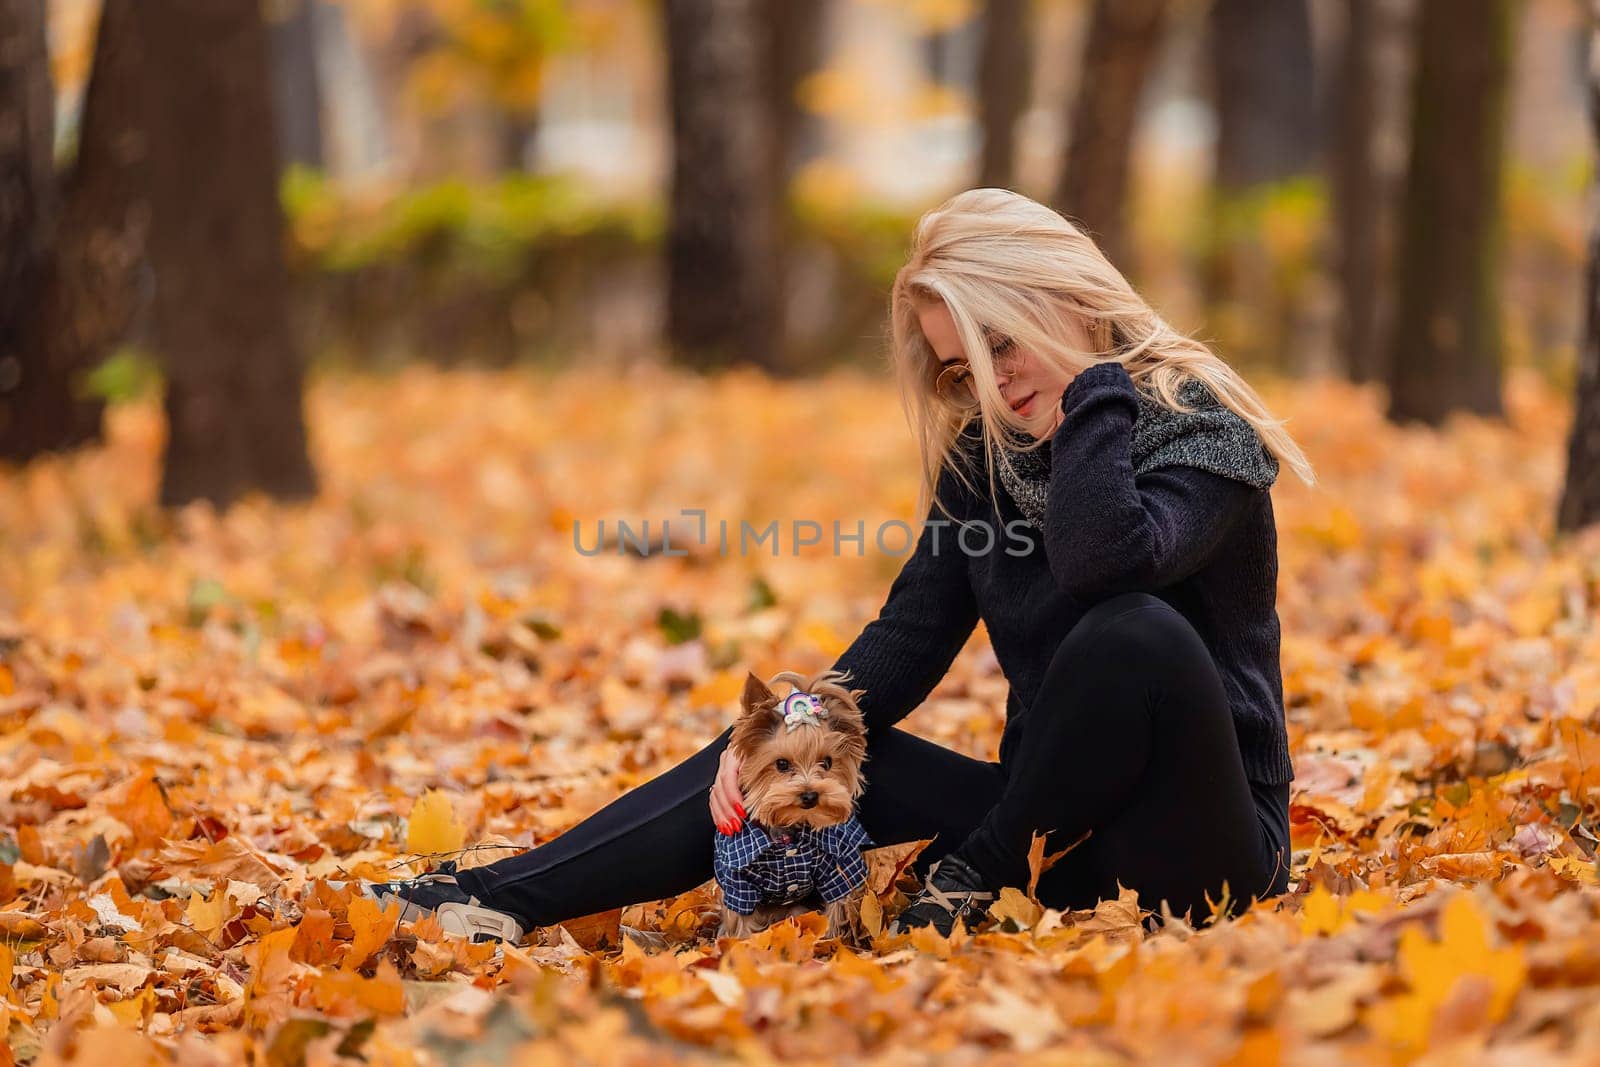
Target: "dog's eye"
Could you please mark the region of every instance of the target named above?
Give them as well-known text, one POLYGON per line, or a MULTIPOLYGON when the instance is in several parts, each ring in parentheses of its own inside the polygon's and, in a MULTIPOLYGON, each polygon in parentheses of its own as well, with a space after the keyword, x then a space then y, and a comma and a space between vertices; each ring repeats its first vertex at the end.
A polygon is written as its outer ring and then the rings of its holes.
POLYGON ((831 769, 831 756, 825 756, 821 761, 821 766, 824 771, 827 771, 831 769))
POLYGON ((791 765, 789 760, 785 758, 780 758, 775 762, 776 769, 782 772, 786 772, 790 769, 791 765))

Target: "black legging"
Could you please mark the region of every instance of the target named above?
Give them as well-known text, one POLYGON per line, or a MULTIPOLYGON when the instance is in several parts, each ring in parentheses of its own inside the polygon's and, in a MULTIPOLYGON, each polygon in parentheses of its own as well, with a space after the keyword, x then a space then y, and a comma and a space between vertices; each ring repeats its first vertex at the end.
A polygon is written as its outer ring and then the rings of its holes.
MULTIPOLYGON (((1175 914, 1205 920, 1227 881, 1235 915, 1254 897, 1273 896, 1287 889, 1289 853, 1267 832, 1245 773, 1220 676, 1198 633, 1178 611, 1152 594, 1130 592, 1095 604, 1061 641, 1023 724, 1008 766, 974 759, 895 727, 868 731, 867 785, 857 809, 869 836, 880 846, 933 838, 914 866, 919 874, 956 845, 984 872, 1025 886, 1027 851, 1033 829, 1048 829, 1047 852, 1058 851, 1092 829, 1090 836, 1041 877, 1038 898, 1054 908, 1084 908, 1117 895, 1117 882, 1138 890, 1141 907, 1158 910, 1164 897, 1175 914)), ((539 927, 608 909, 675 896, 712 878, 714 833, 708 794, 732 728, 682 763, 620 797, 562 835, 526 853, 459 873, 458 882, 485 903, 539 927)), ((1287 802, 1270 822, 1283 826, 1287 802)), ((1264 788, 1286 798, 1286 786, 1264 788)))

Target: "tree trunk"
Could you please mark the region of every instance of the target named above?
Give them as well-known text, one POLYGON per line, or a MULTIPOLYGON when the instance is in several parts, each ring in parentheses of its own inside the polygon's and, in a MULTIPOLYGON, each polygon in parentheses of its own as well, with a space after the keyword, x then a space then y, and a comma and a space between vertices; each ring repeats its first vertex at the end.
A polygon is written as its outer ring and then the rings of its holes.
POLYGON ((1417 32, 1418 63, 1413 85, 1412 145, 1407 180, 1397 316, 1390 343, 1390 419, 1438 424, 1456 409, 1490 416, 1502 414, 1499 289, 1502 159, 1513 25, 1511 0, 1423 0, 1417 32))
POLYGON ((1300 295, 1293 291, 1293 273, 1282 272, 1260 239, 1261 211, 1268 199, 1261 194, 1279 182, 1311 172, 1318 142, 1313 52, 1307 0, 1216 0, 1210 11, 1208 46, 1212 61, 1217 129, 1209 240, 1201 272, 1201 286, 1220 340, 1241 363, 1271 366, 1283 373, 1296 369, 1286 359, 1300 344, 1300 295))
POLYGON ((823 40, 830 4, 827 0, 807 0, 803 4, 787 0, 760 0, 755 10, 763 32, 766 76, 763 80, 767 114, 765 121, 771 133, 766 139, 769 154, 768 173, 774 185, 773 198, 783 207, 786 203, 789 183, 800 166, 818 151, 816 122, 800 104, 797 93, 801 83, 821 66, 823 40))
POLYGON ((145 108, 152 215, 148 254, 156 276, 153 329, 167 377, 168 436, 160 501, 170 507, 203 498, 221 507, 252 488, 290 499, 314 494, 315 477, 307 457, 301 398, 302 358, 289 332, 283 219, 278 197, 279 163, 272 105, 268 34, 256 0, 138 0, 142 43, 151 74, 145 108))
POLYGON ((60 222, 60 195, 54 165, 54 95, 50 77, 44 0, 0 0, 0 457, 22 461, 47 451, 70 448, 97 433, 98 411, 85 412, 75 397, 72 368, 61 364, 54 349, 41 345, 37 308, 55 270, 55 242, 60 222))
POLYGON ((782 366, 777 293, 772 267, 776 252, 768 161, 757 58, 760 54, 753 0, 666 0, 662 5, 668 57, 668 88, 673 140, 670 217, 666 246, 667 294, 667 341, 677 359, 703 369, 750 361, 771 368, 782 366))
POLYGON ((989 0, 985 5, 978 74, 978 116, 982 139, 978 183, 982 187, 1011 187, 1015 180, 1016 128, 1031 99, 1032 61, 1030 42, 1030 0, 989 0))
POLYGON ((1336 268, 1342 308, 1335 324, 1336 342, 1351 381, 1370 381, 1378 376, 1376 306, 1380 267, 1378 248, 1382 185, 1373 152, 1376 103, 1375 64, 1378 0, 1345 0, 1346 21, 1339 60, 1334 150, 1330 165, 1336 268))
POLYGON ((1211 51, 1214 67, 1217 117, 1216 182, 1225 191, 1239 191, 1307 172, 1311 168, 1318 141, 1314 100, 1314 63, 1307 0, 1216 0, 1211 11, 1211 51))
POLYGON ((284 162, 320 169, 324 166, 323 95, 317 56, 317 0, 275 0, 271 7, 271 52, 278 132, 284 162))
POLYGON ((798 372, 803 369, 794 365, 799 356, 791 339, 799 330, 791 325, 792 302, 786 299, 798 262, 791 207, 791 184, 802 165, 820 152, 819 123, 799 102, 798 92, 802 82, 821 66, 823 40, 831 3, 827 0, 808 0, 802 4, 789 0, 758 0, 755 10, 764 51, 762 93, 764 100, 767 158, 764 171, 770 186, 766 201, 770 209, 775 253, 770 265, 772 290, 776 294, 779 342, 768 369, 784 373, 798 372))
MULTIPOLYGON (((1590 226, 1584 294, 1584 333, 1579 353, 1574 419, 1570 435, 1566 479, 1557 514, 1557 529, 1568 533, 1600 522, 1600 181, 1591 186, 1590 226)), ((1596 147, 1600 149, 1600 0, 1589 0, 1589 116, 1591 132, 1596 147)))
POLYGON ((1402 9, 1408 0, 1345 0, 1346 19, 1333 98, 1333 116, 1329 154, 1335 270, 1341 307, 1335 327, 1341 362, 1349 379, 1355 383, 1386 381, 1383 340, 1391 309, 1388 279, 1392 278, 1391 253, 1397 185, 1392 168, 1379 154, 1379 140, 1391 135, 1406 101, 1397 70, 1405 66, 1403 55, 1408 26, 1402 9))
POLYGON ((26 336, 26 363, 49 369, 23 382, 15 406, 19 417, 15 434, 5 434, 4 452, 20 459, 46 449, 68 449, 99 439, 104 402, 82 394, 81 377, 113 353, 132 331, 148 288, 148 271, 144 262, 148 211, 145 190, 142 96, 145 71, 140 54, 134 0, 105 0, 97 29, 94 54, 80 119, 77 152, 66 187, 63 213, 26 336))
POLYGON ((1056 208, 1083 225, 1112 262, 1132 275, 1131 250, 1126 232, 1126 211, 1133 144, 1143 91, 1160 49, 1168 13, 1168 0, 1096 0, 1090 18, 1071 115, 1066 153, 1062 160, 1055 198, 1056 208))
POLYGON ((0 0, 0 119, 0 268, 0 334, 7 342, 4 359, 14 359, 15 339, 26 316, 28 295, 36 286, 53 238, 59 205, 53 162, 54 101, 49 69, 44 0, 0 0))

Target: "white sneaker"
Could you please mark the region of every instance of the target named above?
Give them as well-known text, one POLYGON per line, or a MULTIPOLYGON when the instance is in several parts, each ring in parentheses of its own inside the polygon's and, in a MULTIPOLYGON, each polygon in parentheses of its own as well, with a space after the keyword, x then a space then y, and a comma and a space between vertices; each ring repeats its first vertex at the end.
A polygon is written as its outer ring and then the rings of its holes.
POLYGON ((519 943, 528 932, 516 916, 484 906, 478 898, 461 888, 455 879, 456 861, 446 861, 436 870, 417 877, 387 882, 361 882, 357 887, 358 894, 385 907, 392 901, 400 901, 400 919, 412 921, 429 914, 436 915, 445 931, 478 942, 488 939, 519 943))

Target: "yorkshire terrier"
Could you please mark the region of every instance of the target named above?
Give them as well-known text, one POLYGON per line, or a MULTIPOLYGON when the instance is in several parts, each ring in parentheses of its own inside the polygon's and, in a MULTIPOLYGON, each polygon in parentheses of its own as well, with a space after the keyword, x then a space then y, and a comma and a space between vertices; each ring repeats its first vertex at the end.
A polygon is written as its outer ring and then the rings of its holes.
POLYGON ((845 687, 848 676, 829 669, 809 679, 791 670, 774 675, 772 684, 789 683, 795 690, 781 699, 752 672, 748 675, 741 698, 742 712, 728 742, 739 758, 739 787, 749 815, 744 826, 733 835, 716 834, 714 870, 722 893, 722 918, 717 936, 743 937, 761 931, 782 918, 821 909, 829 924, 825 935, 858 945, 864 937, 859 912, 867 888, 866 865, 860 849, 875 846, 855 815, 855 803, 867 784, 861 768, 866 756, 865 723, 856 700, 866 692, 845 687))

